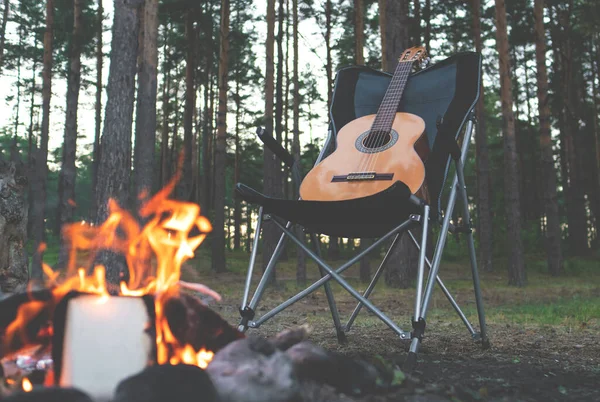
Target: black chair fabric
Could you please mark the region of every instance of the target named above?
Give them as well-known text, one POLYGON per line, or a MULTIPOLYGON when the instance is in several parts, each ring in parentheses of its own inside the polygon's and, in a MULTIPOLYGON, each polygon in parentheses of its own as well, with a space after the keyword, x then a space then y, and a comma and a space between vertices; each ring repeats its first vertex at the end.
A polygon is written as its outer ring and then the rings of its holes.
POLYGON ((239 195, 248 202, 264 206, 264 212, 301 225, 310 233, 318 233, 341 237, 360 238, 378 237, 385 234, 407 219, 410 213, 419 213, 419 208, 408 201, 411 193, 407 186, 403 183, 398 181, 387 189, 375 195, 344 201, 334 201, 326 202, 316 201, 286 200, 268 197, 253 189, 242 184, 237 184, 236 189, 239 195))
MULTIPOLYGON (((455 55, 426 69, 413 74, 409 78, 398 111, 416 114, 425 120, 426 133, 431 151, 425 165, 431 207, 440 212, 440 200, 449 165, 451 152, 471 111, 477 102, 480 87, 481 57, 478 53, 467 52, 455 55)), ((409 214, 421 212, 409 201, 410 191, 404 183, 398 181, 389 188, 373 196, 344 201, 326 202, 278 199, 266 196, 242 184, 236 185, 236 191, 247 202, 263 205, 265 211, 305 227, 306 231, 342 237, 377 237, 383 235, 407 219, 409 214)), ((341 69, 336 77, 330 116, 334 136, 346 124, 359 117, 376 113, 393 75, 362 66, 354 66, 341 69)), ((436 214, 432 214, 431 218, 436 219, 436 214)))

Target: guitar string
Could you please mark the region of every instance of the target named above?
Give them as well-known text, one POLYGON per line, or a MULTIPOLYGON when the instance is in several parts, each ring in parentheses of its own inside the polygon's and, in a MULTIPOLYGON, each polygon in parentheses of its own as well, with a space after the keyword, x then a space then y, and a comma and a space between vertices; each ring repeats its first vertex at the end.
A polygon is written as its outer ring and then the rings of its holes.
MULTIPOLYGON (((378 122, 377 116, 381 116, 389 113, 389 106, 385 101, 401 86, 401 76, 405 73, 396 71, 394 75, 397 79, 392 78, 392 81, 386 90, 384 97, 373 123, 367 135, 363 140, 363 145, 369 144, 369 148, 378 148, 372 146, 379 143, 379 139, 377 136, 374 145, 370 136, 375 135, 380 135, 376 126, 378 122)), ((374 154, 368 153, 362 157, 358 166, 357 172, 361 172, 364 173, 370 171, 366 168, 373 166, 374 154)), ((396 69, 397 70, 401 70, 401 65, 406 62, 400 62, 396 69)), ((379 117, 379 120, 384 119, 386 117, 379 117)))
MULTIPOLYGON (((392 93, 389 98, 387 90, 382 106, 381 115, 379 111, 376 116, 382 115, 384 117, 376 118, 371 129, 376 134, 375 142, 370 145, 374 149, 384 146, 389 135, 391 141, 391 133, 400 99, 398 99, 402 94, 409 75, 412 68, 413 61, 401 61, 396 69, 401 70, 395 78, 388 89, 391 89, 392 93)), ((381 152, 375 152, 375 155, 371 154, 369 158, 368 163, 365 167, 367 172, 373 170, 377 163, 381 152)))
MULTIPOLYGON (((412 66, 411 60, 406 62, 401 62, 407 64, 401 68, 406 69, 400 73, 394 95, 386 106, 388 115, 385 122, 389 124, 389 128, 387 125, 379 130, 379 137, 375 149, 376 149, 384 145, 388 134, 391 141, 391 132, 400 100, 412 66)), ((380 156, 381 152, 377 152, 372 163, 374 167, 377 163, 377 161, 380 156)))
MULTIPOLYGON (((409 75, 412 68, 412 61, 403 62, 407 65, 402 67, 405 69, 400 75, 398 82, 398 88, 395 89, 396 92, 387 107, 388 118, 384 121, 388 124, 379 132, 379 140, 376 147, 377 148, 385 145, 388 134, 391 142, 391 134, 399 103, 402 95, 409 75)), ((374 169, 380 156, 381 152, 377 152, 372 163, 374 169)))

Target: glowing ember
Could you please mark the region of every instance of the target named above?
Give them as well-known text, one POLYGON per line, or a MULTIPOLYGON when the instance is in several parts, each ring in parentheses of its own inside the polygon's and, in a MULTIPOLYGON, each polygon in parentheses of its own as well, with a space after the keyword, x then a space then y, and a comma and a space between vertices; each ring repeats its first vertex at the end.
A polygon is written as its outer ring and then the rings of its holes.
MULTIPOLYGON (((63 226, 63 234, 68 250, 68 260, 65 272, 55 272, 48 265, 43 265, 47 286, 51 288, 56 303, 71 290, 101 295, 99 303, 107 300, 109 295, 104 266, 95 264, 98 253, 103 250, 108 250, 124 256, 129 270, 127 280, 120 283, 120 296, 141 296, 147 294, 155 294, 157 356, 159 364, 193 364, 205 368, 212 358, 213 353, 202 349, 198 352, 190 345, 180 345, 173 335, 163 314, 163 305, 167 298, 177 294, 179 287, 187 288, 209 295, 218 300, 220 296, 205 286, 180 282, 181 267, 183 263, 194 256, 194 251, 203 241, 212 229, 210 222, 200 214, 200 207, 192 203, 173 200, 168 198, 180 176, 179 172, 170 183, 142 206, 138 214, 147 224, 141 228, 136 218, 111 199, 109 203, 109 216, 102 225, 97 226, 84 221, 63 226)), ((25 333, 26 324, 44 308, 45 303, 33 301, 22 306, 18 312, 17 319, 8 327, 6 340, 10 341, 18 335, 26 344, 25 333)))
POLYGON ((22 383, 22 389, 26 392, 30 392, 33 388, 32 384, 28 378, 23 378, 22 383))

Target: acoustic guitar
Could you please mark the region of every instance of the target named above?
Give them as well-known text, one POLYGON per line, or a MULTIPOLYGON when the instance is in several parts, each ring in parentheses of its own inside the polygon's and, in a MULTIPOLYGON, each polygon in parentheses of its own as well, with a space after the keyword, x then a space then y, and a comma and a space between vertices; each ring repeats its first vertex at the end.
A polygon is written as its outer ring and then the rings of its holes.
POLYGON ((399 62, 376 115, 368 115, 353 120, 340 129, 337 136, 337 146, 334 152, 314 167, 305 177, 300 188, 300 195, 303 200, 332 201, 346 200, 368 196, 381 192, 399 180, 406 184, 412 193, 424 199, 428 198, 425 182, 425 169, 424 162, 429 152, 428 140, 424 134, 425 124, 422 118, 414 114, 397 112, 413 63, 422 61, 426 55, 424 47, 415 47, 405 50, 400 57, 399 62))

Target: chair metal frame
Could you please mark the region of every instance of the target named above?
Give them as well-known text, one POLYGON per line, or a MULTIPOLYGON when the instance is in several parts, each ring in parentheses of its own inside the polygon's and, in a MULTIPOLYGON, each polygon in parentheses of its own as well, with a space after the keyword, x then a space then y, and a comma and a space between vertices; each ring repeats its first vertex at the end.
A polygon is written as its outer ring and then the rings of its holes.
MULTIPOLYGON (((322 258, 315 234, 311 234, 315 250, 312 249, 292 232, 293 223, 265 213, 262 206, 260 207, 240 310, 241 318, 238 330, 245 331, 250 328, 257 328, 285 309, 323 286, 325 291, 338 339, 342 343, 346 341, 345 333, 350 330, 363 305, 389 327, 403 340, 410 340, 409 352, 404 366, 405 370, 412 370, 416 365, 417 353, 425 331, 426 320, 435 283, 437 283, 453 308, 466 327, 473 340, 479 341, 485 349, 491 346, 487 335, 484 309, 478 270, 464 175, 464 167, 476 120, 473 106, 462 125, 464 131, 460 151, 453 156, 455 170, 447 201, 435 250, 431 262, 426 255, 426 247, 430 229, 430 205, 424 200, 414 195, 410 195, 410 201, 421 210, 421 214, 412 214, 406 220, 374 242, 345 263, 336 268, 332 267, 322 258), (369 298, 384 270, 389 256, 405 231, 419 252, 415 303, 411 331, 404 330, 371 302, 369 298), (260 317, 255 318, 255 313, 288 238, 305 252, 320 268, 321 278, 260 317), (466 235, 479 323, 479 332, 477 332, 447 288, 438 274, 445 245, 449 233, 461 233, 466 235), (361 294, 348 283, 341 274, 350 267, 393 236, 393 241, 380 264, 365 292, 361 294), (267 220, 273 221, 283 232, 251 299, 250 294, 262 223, 267 220), (331 279, 335 281, 359 302, 345 325, 342 325, 330 284, 331 279), (463 223, 460 227, 450 223, 458 197, 461 202, 463 223), (417 239, 410 229, 422 227, 421 238, 417 239), (425 266, 430 270, 425 283, 425 266)), ((315 165, 323 159, 334 137, 330 128, 327 138, 315 165)), ((291 167, 294 184, 298 189, 300 182, 300 174, 297 164, 293 163, 291 167)))

